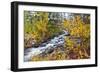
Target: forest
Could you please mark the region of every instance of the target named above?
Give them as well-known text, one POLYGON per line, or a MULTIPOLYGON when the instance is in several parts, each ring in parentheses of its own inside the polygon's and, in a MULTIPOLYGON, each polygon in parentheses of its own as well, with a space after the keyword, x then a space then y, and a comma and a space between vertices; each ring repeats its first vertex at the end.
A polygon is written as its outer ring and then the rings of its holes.
POLYGON ((89 59, 90 57, 90 14, 81 13, 77 13, 59 12, 52 12, 34 11, 24 11, 24 60, 25 62, 34 61, 42 61, 59 60, 66 60, 83 59, 89 59))

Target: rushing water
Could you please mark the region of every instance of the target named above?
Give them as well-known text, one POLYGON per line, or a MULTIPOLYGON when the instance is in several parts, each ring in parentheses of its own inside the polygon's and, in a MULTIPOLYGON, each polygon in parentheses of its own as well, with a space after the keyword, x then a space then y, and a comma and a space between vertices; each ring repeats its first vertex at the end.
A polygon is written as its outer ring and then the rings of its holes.
POLYGON ((46 52, 44 51, 51 49, 49 50, 56 48, 58 46, 60 46, 64 44, 64 36, 68 35, 68 32, 64 30, 63 31, 64 33, 56 37, 55 37, 49 41, 41 44, 42 45, 36 48, 34 47, 26 49, 25 48, 24 55, 24 60, 25 62, 30 60, 32 56, 35 56, 44 52, 46 52))

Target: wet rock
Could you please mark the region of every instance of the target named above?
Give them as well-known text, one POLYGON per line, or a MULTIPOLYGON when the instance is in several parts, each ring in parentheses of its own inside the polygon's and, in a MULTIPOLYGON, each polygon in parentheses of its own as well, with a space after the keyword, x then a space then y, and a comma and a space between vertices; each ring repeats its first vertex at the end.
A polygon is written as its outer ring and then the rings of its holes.
POLYGON ((44 52, 48 54, 49 54, 53 52, 55 50, 53 49, 48 49, 44 52))

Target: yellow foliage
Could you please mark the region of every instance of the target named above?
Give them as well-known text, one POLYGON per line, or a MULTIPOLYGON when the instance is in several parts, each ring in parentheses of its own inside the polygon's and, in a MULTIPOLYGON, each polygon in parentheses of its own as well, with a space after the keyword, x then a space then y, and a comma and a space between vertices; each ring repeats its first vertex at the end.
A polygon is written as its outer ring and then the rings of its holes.
POLYGON ((64 20, 63 23, 63 28, 67 31, 69 31, 70 27, 70 21, 68 20, 64 20))
POLYGON ((68 33, 69 32, 71 36, 81 37, 84 38, 88 38, 90 35, 90 24, 85 24, 82 20, 80 16, 76 16, 72 19, 74 20, 65 20, 64 19, 63 26, 67 31, 68 29, 68 33))

